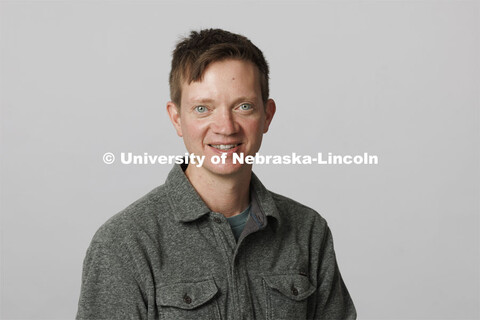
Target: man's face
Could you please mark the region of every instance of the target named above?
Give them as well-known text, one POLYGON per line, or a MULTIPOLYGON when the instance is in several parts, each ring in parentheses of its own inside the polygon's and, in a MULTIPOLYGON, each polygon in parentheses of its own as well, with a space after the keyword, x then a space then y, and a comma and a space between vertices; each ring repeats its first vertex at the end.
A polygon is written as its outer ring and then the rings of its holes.
POLYGON ((182 85, 181 108, 170 102, 167 107, 171 119, 178 133, 183 139, 188 152, 196 155, 205 156, 205 162, 199 170, 205 170, 212 174, 225 175, 240 173, 252 166, 233 164, 232 157, 233 153, 248 155, 254 155, 259 150, 263 134, 267 132, 270 123, 275 112, 275 103, 270 98, 264 107, 262 100, 258 70, 254 64, 246 61, 229 59, 209 64, 204 73, 202 81, 182 85), (221 156, 223 152, 228 155, 225 164, 215 164, 211 163, 211 157, 215 155, 221 156))

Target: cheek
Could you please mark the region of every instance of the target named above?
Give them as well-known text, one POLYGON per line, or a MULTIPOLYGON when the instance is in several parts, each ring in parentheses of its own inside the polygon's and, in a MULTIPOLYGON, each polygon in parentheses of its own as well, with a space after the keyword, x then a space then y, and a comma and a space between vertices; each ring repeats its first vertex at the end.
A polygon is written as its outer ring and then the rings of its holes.
POLYGON ((257 120, 255 121, 251 121, 244 124, 244 129, 247 135, 250 136, 250 140, 255 141, 259 144, 263 135, 263 131, 264 125, 262 121, 261 120, 257 120))
POLYGON ((250 132, 254 133, 256 135, 260 135, 263 133, 264 121, 263 117, 260 117, 260 118, 250 121, 246 124, 250 132))
POLYGON ((186 120, 182 122, 182 130, 184 139, 187 139, 191 141, 199 139, 203 139, 203 135, 207 130, 207 125, 204 123, 197 121, 184 119, 186 120))

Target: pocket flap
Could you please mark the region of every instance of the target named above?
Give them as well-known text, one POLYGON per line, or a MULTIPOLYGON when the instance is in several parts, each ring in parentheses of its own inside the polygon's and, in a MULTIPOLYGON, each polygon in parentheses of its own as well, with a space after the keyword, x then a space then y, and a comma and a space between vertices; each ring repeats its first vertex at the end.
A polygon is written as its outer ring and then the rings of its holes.
POLYGON ((302 275, 298 274, 293 274, 289 275, 280 275, 268 276, 264 277, 266 284, 271 288, 280 292, 284 295, 293 300, 298 301, 305 299, 309 296, 316 290, 315 286, 311 284, 307 276, 302 275))
POLYGON ((172 284, 160 287, 158 290, 158 304, 164 306, 170 306, 185 309, 193 309, 205 303, 215 296, 218 291, 218 289, 213 279, 209 280, 194 282, 185 282, 172 284))

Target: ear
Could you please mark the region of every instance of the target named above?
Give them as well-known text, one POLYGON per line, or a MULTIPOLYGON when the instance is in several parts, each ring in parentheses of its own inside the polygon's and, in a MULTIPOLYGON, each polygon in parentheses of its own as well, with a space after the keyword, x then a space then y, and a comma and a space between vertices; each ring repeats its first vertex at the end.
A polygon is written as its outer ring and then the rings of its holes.
POLYGON ((166 106, 169 117, 177 132, 178 136, 182 137, 181 119, 180 114, 180 109, 176 104, 171 101, 169 101, 166 106))
POLYGON ((266 115, 265 120, 264 129, 263 133, 266 133, 268 130, 271 122, 273 118, 276 111, 276 105, 273 99, 268 99, 265 105, 265 111, 266 115))

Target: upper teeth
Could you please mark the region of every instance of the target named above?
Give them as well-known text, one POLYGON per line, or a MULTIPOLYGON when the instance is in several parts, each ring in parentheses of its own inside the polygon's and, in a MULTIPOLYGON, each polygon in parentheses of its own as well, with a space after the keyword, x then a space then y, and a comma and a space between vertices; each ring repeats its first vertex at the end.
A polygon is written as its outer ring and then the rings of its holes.
POLYGON ((212 145, 212 147, 214 147, 218 149, 225 150, 227 150, 235 147, 237 145, 235 144, 231 144, 227 145, 212 145))

